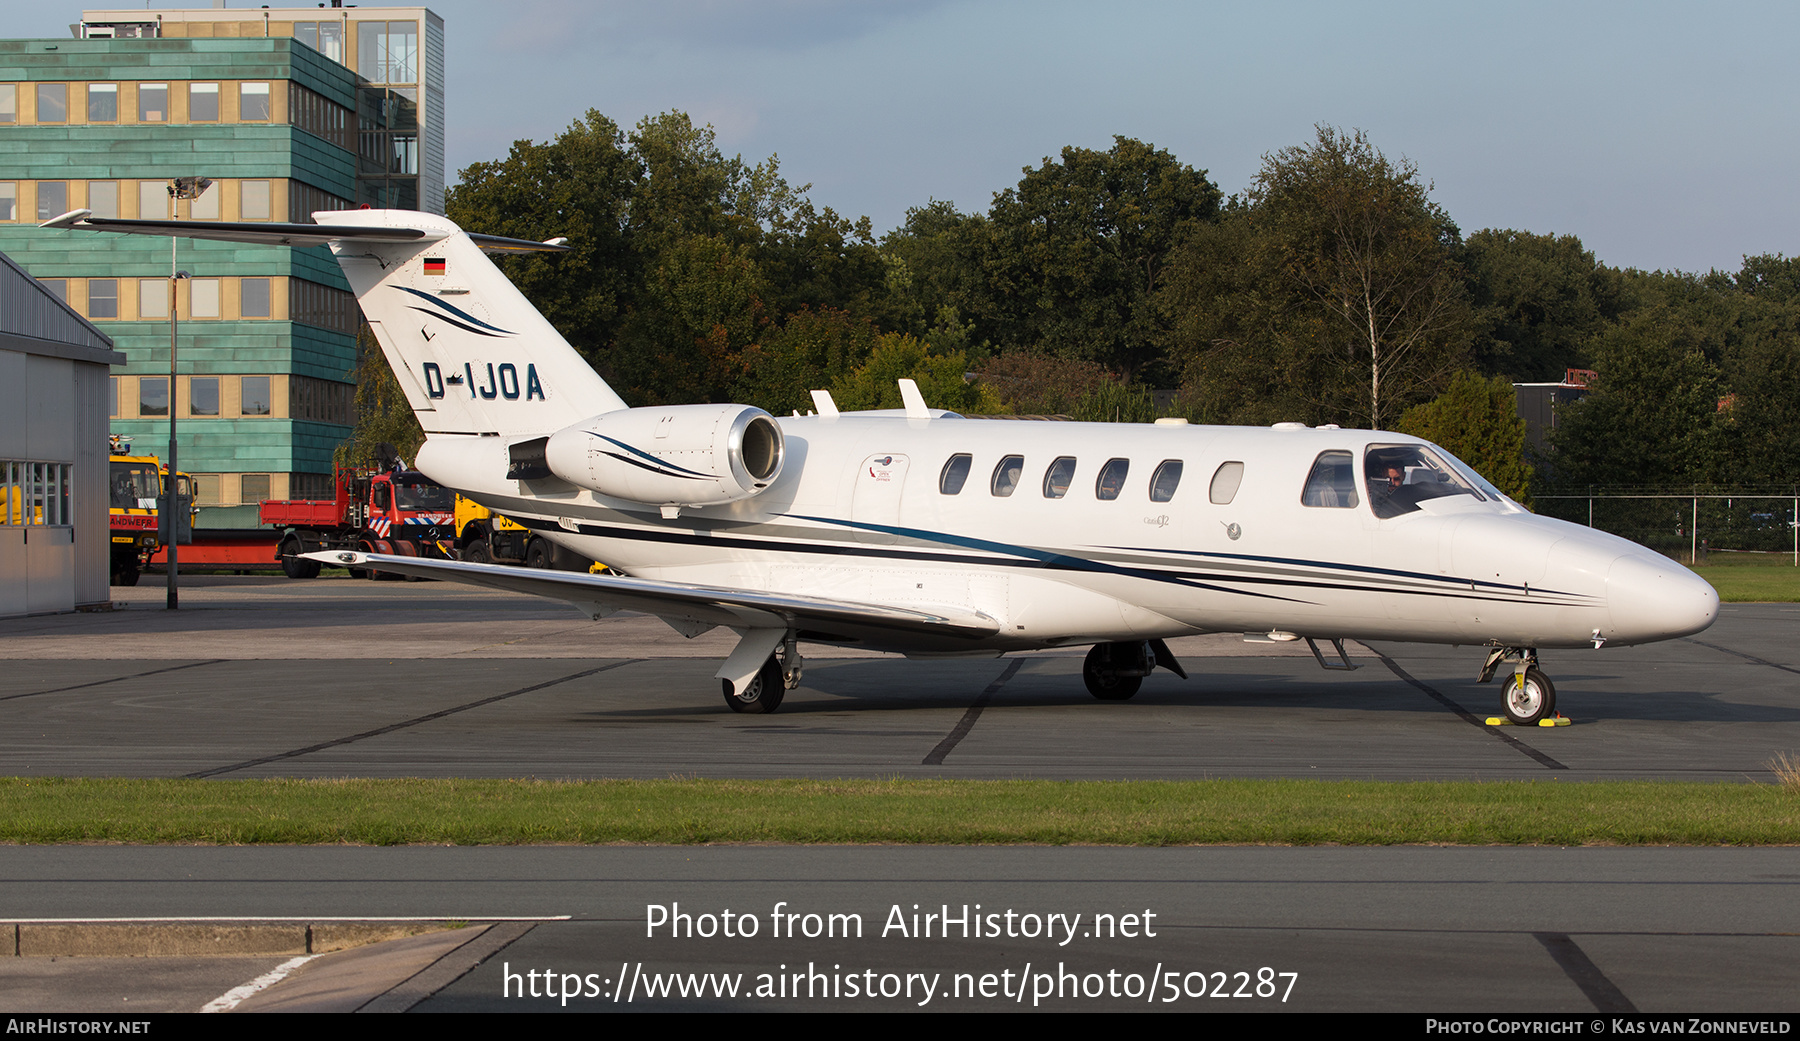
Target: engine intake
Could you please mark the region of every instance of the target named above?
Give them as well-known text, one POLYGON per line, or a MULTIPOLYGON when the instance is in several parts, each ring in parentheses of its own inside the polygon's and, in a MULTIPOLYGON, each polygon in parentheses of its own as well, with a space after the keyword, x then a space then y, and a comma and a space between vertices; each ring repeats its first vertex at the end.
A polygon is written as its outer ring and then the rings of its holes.
POLYGON ((616 498, 654 505, 698 507, 739 501, 761 492, 779 477, 786 447, 780 427, 766 411, 746 405, 691 405, 626 409, 596 416, 551 435, 543 448, 544 465, 557 476, 576 485, 616 498))

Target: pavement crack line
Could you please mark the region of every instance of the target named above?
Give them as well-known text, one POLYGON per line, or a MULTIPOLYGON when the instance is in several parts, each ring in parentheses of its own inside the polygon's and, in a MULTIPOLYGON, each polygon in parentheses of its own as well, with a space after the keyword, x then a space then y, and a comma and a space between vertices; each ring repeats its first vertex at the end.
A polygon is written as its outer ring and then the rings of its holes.
POLYGON ((202 666, 221 663, 227 659, 211 659, 155 669, 143 672, 52 689, 0 696, 0 701, 4 701, 87 688, 132 679, 202 666))
POLYGON ((1364 646, 1377 656, 1396 676, 1456 713, 1461 719, 1491 734, 1496 738, 1552 770, 1569 770, 1566 765, 1504 732, 1498 727, 1488 725, 1479 717, 1469 712, 1444 694, 1410 675, 1392 659, 1377 649, 1365 643, 1364 646))
POLYGON ((1533 936, 1550 954, 1557 964, 1594 1005, 1597 1011, 1611 1013, 1638 1013, 1638 1009, 1566 933, 1552 932, 1534 932, 1533 936))
POLYGON ((1024 662, 1024 658, 1015 658, 991 684, 983 690, 946 737, 942 739, 922 761, 922 765, 941 765, 946 757, 971 730, 984 708, 991 700, 994 694, 1018 672, 1024 662))
POLYGON ((503 693, 375 729, 294 750, 184 775, 185 779, 202 779, 300 756, 386 734, 539 690, 646 660, 639 658, 633 658, 598 667, 503 693))
POLYGON ((1753 663, 1793 673, 1800 674, 1800 669, 1768 661, 1762 658, 1705 641, 1686 637, 1685 641, 1738 657, 1753 663))
POLYGON ((397 1013, 406 1012, 457 982, 504 949, 522 938, 536 927, 536 922, 510 922, 489 926, 463 944, 446 953, 424 969, 356 1009, 356 1013, 397 1013))

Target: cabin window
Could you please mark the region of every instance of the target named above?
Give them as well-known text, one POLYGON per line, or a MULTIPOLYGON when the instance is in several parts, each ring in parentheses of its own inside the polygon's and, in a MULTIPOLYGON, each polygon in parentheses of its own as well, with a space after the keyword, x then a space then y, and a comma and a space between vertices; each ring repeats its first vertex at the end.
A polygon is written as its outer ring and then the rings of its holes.
POLYGON ((1095 494, 1097 499, 1104 501, 1116 500, 1123 488, 1129 468, 1128 459, 1116 458, 1108 461, 1101 469, 1096 482, 1095 494))
POLYGON ((1065 496, 1073 479, 1076 467, 1075 457, 1057 457, 1046 471, 1042 487, 1044 498, 1059 499, 1065 496))
POLYGON ((1152 478, 1150 486, 1150 501, 1161 503, 1171 501, 1179 484, 1184 467, 1183 460, 1165 460, 1159 465, 1152 478))
POLYGON ((1244 470, 1244 464, 1240 461, 1229 461, 1222 464, 1215 473, 1211 482, 1209 495, 1211 503, 1221 505, 1231 504, 1240 486, 1244 470))
POLYGON ((1023 470, 1023 455, 1010 455, 1001 459, 994 469, 990 484, 991 494, 997 497, 1008 497, 1016 490, 1023 470))
POLYGON ((945 464, 940 475, 940 493, 946 495, 956 495, 960 493, 970 472, 972 458, 970 454, 963 453, 952 456, 945 464))
POLYGON ((1341 508, 1355 508, 1359 503, 1354 476, 1353 456, 1347 451, 1326 451, 1318 456, 1307 480, 1302 498, 1303 505, 1310 507, 1341 508))
POLYGON ((1418 510, 1420 502, 1426 499, 1455 495, 1469 495, 1479 500, 1488 498, 1453 467, 1422 445, 1370 446, 1365 457, 1365 475, 1371 505, 1378 518, 1388 519, 1418 510))

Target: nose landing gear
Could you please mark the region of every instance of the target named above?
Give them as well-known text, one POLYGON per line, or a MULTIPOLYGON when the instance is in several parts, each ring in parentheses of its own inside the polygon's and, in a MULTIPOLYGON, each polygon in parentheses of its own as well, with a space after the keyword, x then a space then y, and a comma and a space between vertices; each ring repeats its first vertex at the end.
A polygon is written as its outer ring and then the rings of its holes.
POLYGON ((1485 683, 1491 680, 1502 662, 1510 660, 1516 663, 1511 675, 1504 680, 1503 709, 1508 721, 1519 726, 1535 726, 1542 720, 1555 718, 1556 688, 1538 667, 1536 648, 1498 647, 1489 652, 1478 681, 1485 683))

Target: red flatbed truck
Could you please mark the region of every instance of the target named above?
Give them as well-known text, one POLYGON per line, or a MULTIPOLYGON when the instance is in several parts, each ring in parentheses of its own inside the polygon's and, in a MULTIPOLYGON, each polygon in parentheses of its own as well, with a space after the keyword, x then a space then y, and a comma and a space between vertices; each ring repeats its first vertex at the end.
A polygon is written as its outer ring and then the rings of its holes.
POLYGON ((259 523, 277 528, 276 556, 288 578, 316 578, 322 564, 302 557, 304 553, 338 549, 451 559, 456 557, 455 493, 414 470, 363 471, 339 468, 334 474, 335 497, 328 500, 266 500, 259 505, 259 523))

